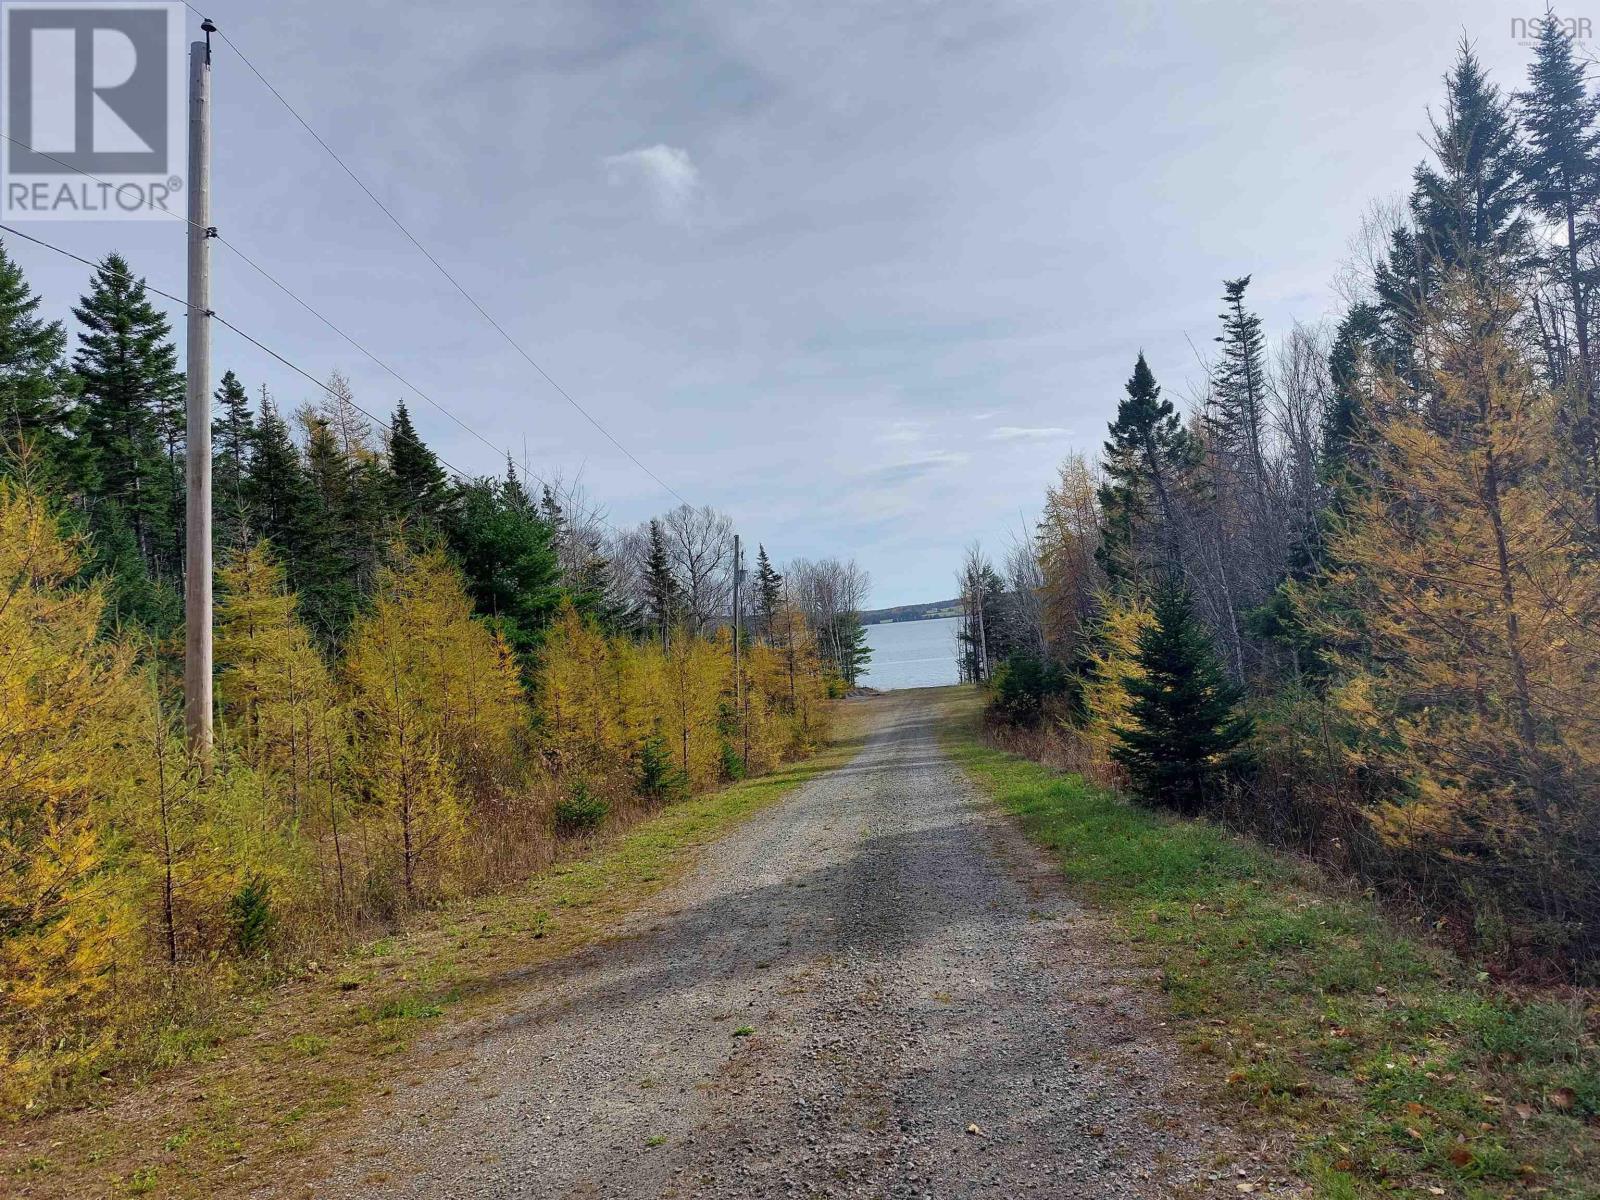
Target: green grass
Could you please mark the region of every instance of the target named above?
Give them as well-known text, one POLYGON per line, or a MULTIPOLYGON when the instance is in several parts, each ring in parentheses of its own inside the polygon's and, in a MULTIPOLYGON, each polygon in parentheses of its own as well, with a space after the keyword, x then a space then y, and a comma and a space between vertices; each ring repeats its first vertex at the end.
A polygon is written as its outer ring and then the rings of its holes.
POLYGON ((1176 1027, 1189 1049, 1209 1064, 1219 1094, 1250 1107, 1261 1121, 1292 1126, 1303 1148, 1299 1167, 1318 1195, 1333 1200, 1378 1196, 1495 1197, 1532 1194, 1575 1200, 1600 1196, 1600 1061, 1595 1048, 1592 996, 1508 993, 1488 985, 1470 967, 1400 927, 1370 899, 1343 893, 1304 865, 1207 823, 1178 820, 1129 804, 1101 788, 987 746, 977 732, 975 701, 969 698, 951 712, 946 745, 969 776, 1016 818, 1031 838, 1054 853, 1074 892, 1111 915, 1141 958, 1156 970, 1176 1027))

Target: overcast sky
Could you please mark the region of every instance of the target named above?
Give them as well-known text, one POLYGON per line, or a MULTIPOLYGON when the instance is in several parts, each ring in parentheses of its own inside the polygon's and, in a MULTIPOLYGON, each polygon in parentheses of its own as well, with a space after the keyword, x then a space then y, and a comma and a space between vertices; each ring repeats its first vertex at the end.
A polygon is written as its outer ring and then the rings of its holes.
MULTIPOLYGON (((723 508, 775 557, 853 555, 873 574, 875 606, 948 597, 962 545, 978 537, 997 552, 1034 515, 1061 455, 1098 446, 1139 348, 1175 399, 1199 380, 1193 345, 1209 349, 1223 277, 1253 273, 1251 297, 1271 332, 1336 314, 1334 280, 1368 204, 1404 191, 1455 43, 1465 32, 1504 88, 1520 87, 1528 53, 1511 26, 1541 3, 1037 3, 1008 0, 732 0, 651 5, 590 0, 453 0, 449 3, 216 0, 211 17, 545 368, 660 477, 689 500, 723 508)), ((214 220, 227 235, 418 386, 536 471, 580 477, 617 523, 633 523, 675 503, 579 416, 461 300, 222 45, 215 58, 214 220)), ((428 442, 462 470, 493 472, 498 457, 221 251, 213 307, 320 377, 342 368, 363 404, 385 413, 403 396, 428 442)), ((183 226, 165 223, 36 223, 28 229, 92 258, 118 247, 157 288, 182 289, 183 226)), ((215 361, 294 408, 314 389, 220 328, 215 361)), ((58 316, 83 289, 85 270, 20 242, 10 247, 58 316)))

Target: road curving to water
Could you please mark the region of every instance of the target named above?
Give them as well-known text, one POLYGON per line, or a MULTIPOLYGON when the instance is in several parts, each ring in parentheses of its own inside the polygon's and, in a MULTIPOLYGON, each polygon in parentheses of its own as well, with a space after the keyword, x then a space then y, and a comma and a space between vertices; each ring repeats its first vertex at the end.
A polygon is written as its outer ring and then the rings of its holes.
POLYGON ((1064 895, 1056 872, 973 788, 942 751, 936 733, 949 692, 929 689, 864 699, 872 734, 855 760, 814 780, 718 842, 692 874, 633 916, 618 936, 534 973, 509 1005, 439 1036, 420 1071, 328 1152, 317 1182, 283 1187, 284 1196, 369 1197, 1092 1197, 1237 1196, 1247 1174, 1254 1192, 1291 1193, 1207 1107, 1152 999, 1151 981, 1128 961, 1105 922, 1064 895))

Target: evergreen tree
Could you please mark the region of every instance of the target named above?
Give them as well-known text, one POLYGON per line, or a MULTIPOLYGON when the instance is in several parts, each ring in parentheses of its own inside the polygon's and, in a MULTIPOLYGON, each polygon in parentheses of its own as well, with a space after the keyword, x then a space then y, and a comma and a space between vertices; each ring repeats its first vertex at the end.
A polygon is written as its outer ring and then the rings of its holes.
POLYGON ((307 510, 314 535, 299 559, 304 582, 298 587, 308 620, 328 643, 340 641, 365 598, 371 595, 393 531, 386 518, 386 502, 391 493, 389 476, 376 456, 360 452, 353 458, 344 453, 345 438, 322 416, 304 409, 301 416, 306 425, 305 471, 310 497, 307 510))
POLYGON ((1140 352, 1103 450, 1105 482, 1098 488, 1105 529, 1094 555, 1112 582, 1132 582, 1140 579, 1157 563, 1172 560, 1179 552, 1174 536, 1177 494, 1197 452, 1171 402, 1164 399, 1144 356, 1140 352))
POLYGON ((248 515, 245 500, 245 482, 255 427, 248 394, 232 370, 226 371, 214 395, 213 442, 213 509, 215 517, 217 543, 224 548, 239 548, 248 542, 248 515))
POLYGON ((637 790, 639 795, 655 803, 666 803, 682 798, 689 790, 689 777, 674 763, 663 735, 658 732, 650 735, 641 743, 638 754, 638 769, 637 790))
POLYGON ((263 389, 260 419, 248 435, 249 453, 243 473, 242 491, 253 532, 270 542, 282 554, 292 588, 302 587, 305 581, 298 565, 313 536, 310 492, 298 452, 287 425, 263 389))
POLYGON ((1341 474, 1354 448, 1368 405, 1368 399, 1363 372, 1369 371, 1381 333, 1381 316, 1377 306, 1368 302, 1356 302, 1348 311, 1338 327, 1329 356, 1329 378, 1331 389, 1321 423, 1322 470, 1325 477, 1331 478, 1341 474))
POLYGON ((855 687, 871 659, 871 650, 865 628, 859 613, 849 612, 838 615, 835 641, 839 649, 839 669, 843 683, 848 687, 855 687))
POLYGON ((1529 183, 1529 199, 1539 213, 1562 228, 1566 236, 1551 250, 1550 272, 1564 284, 1576 362, 1569 364, 1556 355, 1557 383, 1568 383, 1570 398, 1568 421, 1581 463, 1579 474, 1589 495, 1594 529, 1600 533, 1600 402, 1597 398, 1590 344, 1596 270, 1593 251, 1600 237, 1600 98, 1590 93, 1583 64, 1577 58, 1569 30, 1553 15, 1539 24, 1539 37, 1528 90, 1517 96, 1526 141, 1523 168, 1529 183))
POLYGON ((528 500, 514 474, 503 484, 491 479, 480 479, 461 486, 447 524, 447 544, 459 564, 478 615, 493 619, 516 656, 526 679, 532 677, 542 636, 561 605, 560 570, 552 542, 552 531, 528 500))
POLYGON ((181 564, 183 491, 181 458, 184 388, 167 319, 149 300, 143 280, 133 277, 125 260, 113 252, 97 268, 89 293, 72 312, 83 327, 73 365, 83 387, 78 419, 86 458, 83 479, 93 501, 112 500, 126 519, 139 550, 155 574, 176 578, 181 564))
MULTIPOLYGON (((16 447, 23 441, 29 442, 37 463, 50 474, 60 467, 65 447, 68 414, 63 367, 66 333, 61 321, 45 322, 36 315, 41 299, 32 292, 19 267, 0 244, 0 446, 16 447)), ((0 459, 0 471, 5 469, 4 459, 0 459)))
POLYGON ((783 576, 775 570, 762 544, 758 544, 758 552, 756 580, 757 607, 761 618, 763 635, 770 641, 773 636, 774 620, 782 599, 783 576))
POLYGON ((1192 815, 1204 811, 1214 794, 1217 780, 1252 731, 1251 719, 1235 711, 1241 692, 1225 677, 1209 637, 1193 613, 1189 592, 1173 577, 1160 585, 1154 601, 1154 620, 1138 634, 1136 662, 1138 669, 1124 680, 1131 699, 1129 725, 1118 727, 1111 756, 1128 771, 1135 790, 1145 799, 1192 815))
POLYGON ((441 528, 450 497, 450 488, 446 474, 437 457, 421 440, 402 401, 397 406, 392 418, 389 442, 388 479, 391 511, 415 537, 423 539, 441 528))
POLYGON ((660 521, 652 518, 649 525, 649 546, 645 569, 645 583, 647 615, 657 630, 664 647, 669 643, 671 626, 680 618, 682 605, 679 585, 673 569, 671 556, 660 521))
POLYGON ((1391 231, 1389 248, 1385 259, 1377 264, 1374 276, 1374 293, 1382 334, 1378 343, 1382 356, 1379 365, 1391 368, 1407 385, 1412 394, 1421 396, 1425 390, 1426 374, 1419 355, 1418 335, 1429 302, 1439 284, 1440 266, 1411 227, 1401 225, 1391 231))
POLYGON ((92 531, 81 528, 84 517, 69 509, 66 522, 73 532, 91 532, 81 582, 102 581, 104 586, 103 631, 110 634, 137 630, 157 643, 177 633, 182 624, 182 602, 179 590, 153 580, 132 530, 115 502, 103 501, 95 506, 92 531))
POLYGON ((1244 295, 1252 277, 1224 280, 1223 333, 1215 339, 1222 347, 1222 360, 1213 376, 1211 401, 1207 416, 1216 448, 1231 470, 1245 474, 1258 497, 1262 495, 1268 475, 1264 447, 1266 373, 1264 340, 1259 317, 1244 307, 1244 295))
POLYGON ((1423 163, 1415 170, 1412 209, 1427 253, 1444 266, 1463 268, 1481 283, 1507 267, 1519 266, 1526 258, 1527 222, 1521 210, 1524 191, 1514 119, 1498 89, 1491 82, 1468 42, 1462 40, 1454 68, 1445 76, 1446 98, 1442 117, 1430 120, 1436 165, 1423 163))

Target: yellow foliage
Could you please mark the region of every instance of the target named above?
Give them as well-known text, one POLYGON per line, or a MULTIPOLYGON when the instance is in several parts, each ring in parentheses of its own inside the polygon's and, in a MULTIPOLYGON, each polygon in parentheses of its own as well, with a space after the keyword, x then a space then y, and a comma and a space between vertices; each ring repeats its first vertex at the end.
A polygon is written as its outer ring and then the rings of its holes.
POLYGON ((566 605, 546 637, 536 689, 542 749, 559 776, 616 777, 624 790, 633 788, 643 743, 658 736, 692 788, 710 787, 721 780, 725 744, 755 774, 809 749, 823 732, 820 726, 826 684, 802 614, 779 609, 771 643, 753 642, 741 653, 741 703, 736 708, 731 639, 726 629, 709 639, 678 630, 663 649, 659 641, 606 637, 566 605))
POLYGON ((474 616, 458 573, 439 550, 413 555, 397 545, 394 564, 380 572, 376 602, 354 627, 344 667, 354 733, 351 769, 365 799, 384 816, 390 866, 408 900, 445 895, 457 889, 466 818, 465 784, 488 785, 504 776, 524 720, 515 664, 504 641, 474 616))
POLYGON ((1070 660, 1084 636, 1084 627, 1095 611, 1097 594, 1105 582, 1095 556, 1101 539, 1095 470, 1083 455, 1074 453, 1062 462, 1057 483, 1048 490, 1043 515, 1038 528, 1039 560, 1044 583, 1042 598, 1046 638, 1063 659, 1070 660))
POLYGON ((1083 704, 1088 718, 1081 733, 1100 755, 1107 755, 1116 740, 1116 731, 1129 725, 1132 698, 1126 687, 1126 679, 1138 677, 1141 671, 1137 659, 1139 635, 1153 622, 1153 614, 1148 604, 1137 595, 1115 596, 1103 594, 1101 598, 1102 613, 1098 619, 1095 649, 1088 655, 1089 669, 1084 689, 1083 704))
POLYGON ((637 656, 620 655, 610 640, 581 617, 570 603, 564 604, 546 638, 536 692, 543 741, 558 775, 601 773, 629 757, 636 742, 628 715, 638 707, 629 703, 630 695, 643 699, 635 691, 638 673, 646 668, 637 656))
POLYGON ((281 776, 293 816, 298 817, 312 790, 317 732, 325 721, 332 720, 337 706, 330 675, 297 615, 295 597, 286 590, 283 571, 259 543, 237 554, 219 571, 221 587, 215 618, 215 650, 218 674, 217 703, 228 734, 244 760, 258 771, 281 776))
POLYGON ((1592 698, 1600 667, 1600 570, 1573 514, 1583 509, 1556 467, 1560 435, 1556 398, 1538 384, 1510 337, 1517 315, 1510 302, 1461 286, 1450 289, 1430 321, 1431 385, 1428 402, 1391 380, 1382 390, 1371 438, 1329 551, 1333 569, 1294 593, 1297 609, 1310 627, 1339 648, 1333 700, 1352 731, 1352 755, 1400 782, 1400 792, 1371 813, 1379 833, 1392 844, 1477 863, 1549 896, 1574 898, 1588 889, 1568 872, 1581 871, 1596 829, 1600 717, 1592 698))
POLYGON ((115 969, 132 950, 134 918, 111 870, 104 838, 106 786, 118 777, 124 742, 142 701, 127 646, 96 640, 104 603, 100 587, 72 588, 81 563, 80 546, 62 535, 56 519, 39 497, 0 478, 0 721, 0 1066, 5 1073, 0 1092, 14 1096, 29 1090, 55 1019, 69 1016, 84 1040, 57 1052, 62 1056, 91 1053, 106 1031, 93 1031, 110 1004, 115 969))
MULTIPOLYGON (((181 732, 162 702, 157 666, 137 666, 131 647, 101 638, 102 588, 75 586, 83 556, 38 497, 2 479, 0 486, 0 874, 0 1104, 26 1103, 66 1070, 85 1070, 130 1041, 122 1034, 172 997, 227 977, 239 957, 314 945, 347 924, 441 898, 541 862, 545 790, 536 785, 527 758, 531 714, 510 647, 473 609, 458 573, 441 551, 412 554, 397 546, 335 672, 319 657, 272 557, 258 545, 223 565, 217 615, 219 745, 209 775, 187 753, 181 732)), ((802 617, 785 613, 785 636, 746 654, 739 711, 735 711, 730 639, 676 635, 669 646, 602 634, 567 606, 549 631, 536 686, 539 746, 556 775, 597 776, 628 792, 638 789, 642 746, 658 737, 697 788, 719 783, 730 744, 759 772, 808 747, 821 720, 822 675, 802 617)))

